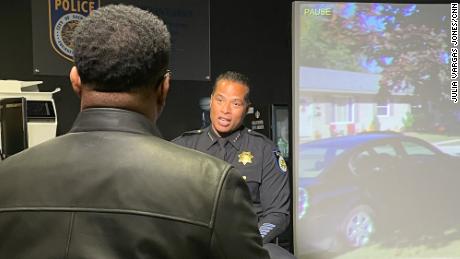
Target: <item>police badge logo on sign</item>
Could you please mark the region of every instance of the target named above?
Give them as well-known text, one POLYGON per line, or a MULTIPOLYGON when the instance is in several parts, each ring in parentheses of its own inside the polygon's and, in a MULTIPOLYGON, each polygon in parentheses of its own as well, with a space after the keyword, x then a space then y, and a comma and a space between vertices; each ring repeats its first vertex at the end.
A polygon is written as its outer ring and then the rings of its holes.
POLYGON ((49 20, 50 42, 54 51, 67 60, 72 61, 73 57, 72 35, 74 30, 80 21, 100 6, 100 0, 49 0, 49 20))

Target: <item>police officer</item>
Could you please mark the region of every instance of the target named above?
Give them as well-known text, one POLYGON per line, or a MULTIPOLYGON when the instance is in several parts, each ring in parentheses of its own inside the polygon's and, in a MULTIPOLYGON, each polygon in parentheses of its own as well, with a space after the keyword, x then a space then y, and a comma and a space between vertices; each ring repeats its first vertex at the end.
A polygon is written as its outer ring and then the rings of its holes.
POLYGON ((204 129, 186 132, 172 141, 177 144, 198 150, 217 157, 232 164, 240 171, 248 186, 251 194, 254 209, 259 219, 259 230, 265 246, 273 257, 280 258, 294 258, 287 251, 273 244, 268 244, 288 227, 290 218, 289 208, 290 202, 290 193, 288 181, 287 167, 283 158, 272 141, 263 135, 244 127, 242 123, 250 103, 249 98, 250 87, 247 77, 239 73, 228 71, 218 76, 211 95, 210 112, 211 126, 204 129), (287 256, 279 256, 285 254, 287 256))

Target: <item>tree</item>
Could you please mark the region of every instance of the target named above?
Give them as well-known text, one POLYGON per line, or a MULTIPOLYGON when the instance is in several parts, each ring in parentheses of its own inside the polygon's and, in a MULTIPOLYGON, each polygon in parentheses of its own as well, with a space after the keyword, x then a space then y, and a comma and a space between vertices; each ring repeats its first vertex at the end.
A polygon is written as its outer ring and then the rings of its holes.
POLYGON ((446 16, 449 6, 436 5, 420 6, 412 4, 403 5, 381 4, 370 4, 364 5, 352 3, 343 3, 329 6, 334 8, 333 17, 302 17, 301 47, 306 54, 301 59, 308 64, 342 70, 352 70, 360 72, 380 73, 382 77, 380 82, 381 94, 403 92, 410 92, 422 98, 444 100, 450 97, 450 86, 447 82, 449 43, 448 34, 449 21, 446 16))
POLYGON ((309 33, 305 38, 302 47, 311 49, 307 58, 312 58, 311 64, 340 70, 350 70, 358 72, 377 73, 381 75, 378 96, 379 100, 390 99, 393 94, 411 94, 414 106, 422 107, 417 111, 425 115, 427 127, 432 124, 436 113, 451 114, 458 112, 458 108, 450 100, 449 65, 449 41, 450 25, 448 16, 449 10, 449 5, 425 5, 405 4, 407 5, 343 3, 339 4, 330 4, 322 7, 329 7, 334 9, 333 15, 329 18, 309 17, 304 19, 304 23, 309 23, 309 33))

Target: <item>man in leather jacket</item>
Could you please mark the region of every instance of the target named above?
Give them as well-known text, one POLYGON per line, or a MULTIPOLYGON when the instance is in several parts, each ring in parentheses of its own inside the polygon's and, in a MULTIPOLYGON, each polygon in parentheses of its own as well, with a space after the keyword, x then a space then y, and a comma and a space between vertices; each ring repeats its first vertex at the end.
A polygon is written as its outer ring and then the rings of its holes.
POLYGON ((170 35, 164 23, 153 14, 131 6, 109 5, 96 10, 81 22, 74 33, 74 65, 70 74, 72 86, 81 99, 81 111, 69 133, 9 157, 0 164, 0 258, 130 258, 269 258, 257 229, 257 218, 252 210, 248 189, 240 175, 231 165, 207 155, 175 145, 161 139, 154 124, 164 105, 169 86, 170 75, 167 69, 170 49, 170 35))

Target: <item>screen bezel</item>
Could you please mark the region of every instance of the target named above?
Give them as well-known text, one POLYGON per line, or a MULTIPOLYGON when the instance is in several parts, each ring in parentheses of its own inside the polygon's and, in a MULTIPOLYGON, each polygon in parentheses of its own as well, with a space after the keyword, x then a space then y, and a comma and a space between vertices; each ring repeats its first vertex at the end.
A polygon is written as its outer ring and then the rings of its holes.
POLYGON ((6 98, 0 100, 0 106, 1 138, 1 147, 4 159, 6 158, 28 148, 28 141, 27 118, 27 100, 23 97, 17 97, 15 98, 6 98), (6 122, 11 118, 7 118, 6 115, 9 111, 8 108, 15 108, 19 106, 21 111, 19 117, 21 118, 14 118, 20 120, 20 122, 16 124, 13 123, 13 128, 9 127, 10 123, 6 122), (14 136, 19 135, 20 139, 16 144, 17 139, 13 141, 8 137, 11 133, 12 131, 14 136), (19 130, 19 133, 16 132, 19 130))

